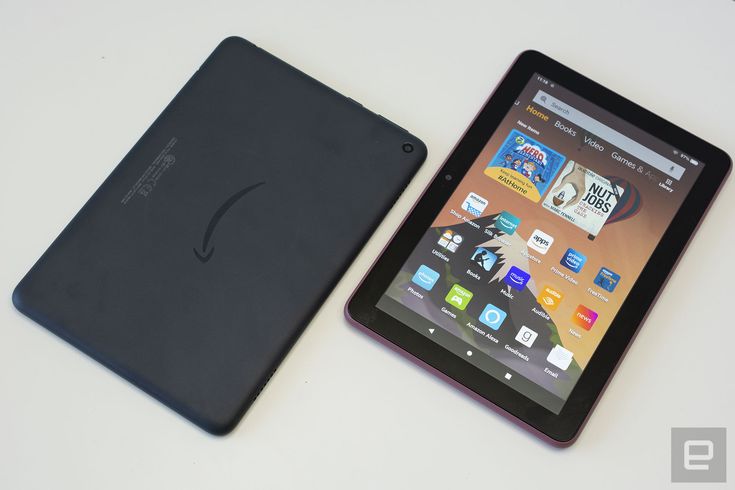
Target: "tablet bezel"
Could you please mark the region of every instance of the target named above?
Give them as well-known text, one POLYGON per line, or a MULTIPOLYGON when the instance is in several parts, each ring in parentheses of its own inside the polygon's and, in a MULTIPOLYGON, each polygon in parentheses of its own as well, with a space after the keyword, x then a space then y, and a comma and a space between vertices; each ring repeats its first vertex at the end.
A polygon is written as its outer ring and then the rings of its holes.
POLYGON ((501 409, 558 445, 570 445, 576 437, 641 324, 731 168, 730 158, 721 150, 535 50, 521 53, 442 166, 353 295, 345 308, 349 318, 422 361, 501 409), (683 152, 697 156, 704 164, 702 171, 615 317, 560 413, 555 414, 426 337, 376 307, 378 301, 438 214, 530 79, 536 72, 665 142, 673 144, 683 152))

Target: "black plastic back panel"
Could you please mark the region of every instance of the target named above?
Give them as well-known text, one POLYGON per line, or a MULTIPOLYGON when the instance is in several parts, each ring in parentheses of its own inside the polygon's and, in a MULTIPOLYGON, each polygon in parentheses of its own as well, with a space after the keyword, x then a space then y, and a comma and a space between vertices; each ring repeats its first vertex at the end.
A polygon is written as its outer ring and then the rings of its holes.
POLYGON ((222 435, 234 427, 425 158, 426 149, 418 139, 241 38, 224 40, 19 284, 13 298, 17 308, 208 431, 222 435), (407 142, 414 151, 403 150, 407 142))

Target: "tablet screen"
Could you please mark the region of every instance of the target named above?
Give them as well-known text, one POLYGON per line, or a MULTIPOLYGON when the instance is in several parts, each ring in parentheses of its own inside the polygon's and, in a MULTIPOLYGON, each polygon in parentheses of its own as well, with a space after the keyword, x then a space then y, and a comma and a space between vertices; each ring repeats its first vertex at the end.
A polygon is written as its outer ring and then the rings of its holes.
POLYGON ((534 74, 494 133, 488 135, 488 141, 376 306, 554 413, 558 414, 647 262, 705 164, 672 147, 539 74, 534 74))

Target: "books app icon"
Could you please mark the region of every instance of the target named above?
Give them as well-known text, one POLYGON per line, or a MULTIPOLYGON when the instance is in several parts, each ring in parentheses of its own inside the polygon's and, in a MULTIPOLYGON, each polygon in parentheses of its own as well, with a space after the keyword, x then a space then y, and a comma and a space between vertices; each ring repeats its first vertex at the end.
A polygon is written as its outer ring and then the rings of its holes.
POLYGON ((481 267, 486 271, 490 271, 492 267, 498 259, 497 255, 482 247, 477 247, 474 252, 471 258, 471 261, 481 267))

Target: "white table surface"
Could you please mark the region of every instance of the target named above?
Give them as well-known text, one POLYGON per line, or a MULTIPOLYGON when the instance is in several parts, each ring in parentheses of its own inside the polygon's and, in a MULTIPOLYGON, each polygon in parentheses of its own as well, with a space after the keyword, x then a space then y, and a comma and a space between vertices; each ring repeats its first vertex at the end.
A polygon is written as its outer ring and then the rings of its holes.
POLYGON ((669 433, 671 426, 726 426, 735 431, 735 385, 731 358, 735 337, 732 309, 735 188, 727 182, 577 443, 566 451, 552 448, 350 327, 341 314, 346 299, 514 57, 525 48, 538 49, 734 154, 735 74, 733 67, 735 4, 732 0, 628 2, 612 1, 345 2, 186 2, 0 1, 0 223, 0 292, 5 298, 0 309, 0 489, 15 489, 376 488, 617 488, 634 481, 637 488, 669 487, 669 433), (412 131, 429 145, 429 159, 334 291, 237 429, 228 438, 211 437, 15 311, 9 298, 13 287, 221 39, 233 33, 244 37, 412 131))

